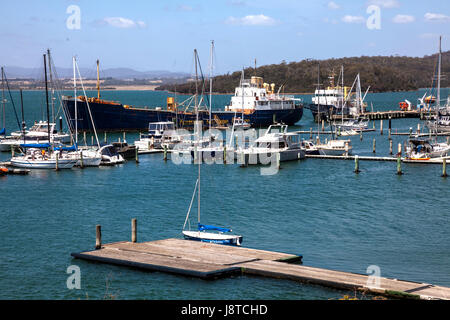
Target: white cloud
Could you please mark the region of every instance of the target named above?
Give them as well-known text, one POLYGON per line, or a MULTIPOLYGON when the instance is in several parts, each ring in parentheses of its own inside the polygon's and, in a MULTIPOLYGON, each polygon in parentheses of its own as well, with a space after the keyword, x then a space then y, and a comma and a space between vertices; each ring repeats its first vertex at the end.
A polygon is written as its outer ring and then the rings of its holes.
POLYGON ((330 9, 335 10, 340 8, 340 6, 333 1, 330 1, 327 6, 330 9))
POLYGON ((258 15, 248 15, 244 17, 240 18, 230 17, 226 20, 226 23, 236 25, 244 25, 251 26, 264 25, 266 26, 273 25, 277 22, 273 18, 263 15, 264 14, 260 14, 258 15))
POLYGON ((365 18, 361 16, 355 16, 347 15, 342 18, 342 20, 343 22, 348 23, 363 23, 365 22, 365 18))
POLYGON ((395 16, 392 21, 395 23, 403 24, 408 23, 414 22, 415 21, 415 17, 410 15, 405 15, 399 14, 395 16))
POLYGON ((424 17, 426 21, 441 22, 450 22, 450 16, 444 15, 445 14, 433 13, 426 13, 424 16, 424 17))
POLYGON ((369 0, 367 4, 370 5, 376 5, 380 7, 387 8, 385 9, 395 8, 400 6, 399 2, 396 0, 369 0))
POLYGON ((136 22, 130 19, 125 18, 121 17, 107 17, 103 19, 103 23, 105 23, 108 25, 118 28, 130 28, 139 27, 143 28, 146 27, 146 23, 142 21, 138 21, 136 22))

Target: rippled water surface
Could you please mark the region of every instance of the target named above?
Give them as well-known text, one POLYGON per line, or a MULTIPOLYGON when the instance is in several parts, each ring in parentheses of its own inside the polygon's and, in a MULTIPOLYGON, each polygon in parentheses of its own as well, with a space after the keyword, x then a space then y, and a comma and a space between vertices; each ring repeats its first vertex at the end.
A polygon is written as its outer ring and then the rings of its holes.
MULTIPOLYGON (((176 165, 170 161, 164 162, 161 154, 141 156, 139 165, 131 162, 115 167, 76 169, 59 171, 34 171, 28 176, 8 176, 0 178, 1 221, 0 226, 0 299, 101 299, 111 297, 119 299, 332 299, 341 297, 344 292, 288 281, 244 276, 208 281, 159 273, 152 273, 71 259, 70 253, 93 248, 95 243, 95 225, 101 224, 104 243, 130 239, 130 218, 138 218, 139 242, 180 236, 181 230, 197 176, 197 167, 190 165, 176 165), (66 268, 74 263, 81 268, 81 290, 68 290, 66 268)), ((396 162, 360 162, 361 174, 354 174, 354 161, 308 159, 296 162, 282 163, 282 168, 277 175, 261 176, 259 167, 240 168, 237 164, 202 166, 202 219, 204 223, 228 226, 244 237, 244 246, 304 255, 304 265, 361 273, 371 265, 380 266, 381 276, 450 286, 450 239, 449 180, 441 177, 441 165, 403 164, 404 175, 396 176, 396 162)), ((375 131, 351 138, 355 154, 372 155, 372 144, 375 137, 378 156, 389 156, 389 144, 387 130, 381 136, 377 122, 375 131)), ((163 106, 167 94, 155 92, 106 92, 102 97, 133 105, 163 106)), ((369 94, 367 98, 375 110, 398 109, 398 102, 406 98, 414 102, 421 92, 369 94)), ((24 92, 25 116, 28 124, 45 116, 42 92, 24 92)), ((392 120, 392 129, 407 132, 410 127, 417 128, 418 119, 392 120)), ((295 129, 316 128, 308 109, 295 129)), ((18 130, 14 114, 7 109, 7 131, 18 130)), ((214 96, 214 108, 222 107, 229 101, 230 95, 214 96)), ((394 149, 406 140, 407 136, 393 136, 394 149)), ((127 134, 127 141, 133 142, 137 134, 127 134)), ((0 161, 9 160, 10 154, 2 153, 0 161)), ((19 107, 18 93, 14 92, 16 107, 19 107)), ((107 136, 115 141, 121 134, 107 136)), ((311 96, 301 96, 308 102, 311 96)))

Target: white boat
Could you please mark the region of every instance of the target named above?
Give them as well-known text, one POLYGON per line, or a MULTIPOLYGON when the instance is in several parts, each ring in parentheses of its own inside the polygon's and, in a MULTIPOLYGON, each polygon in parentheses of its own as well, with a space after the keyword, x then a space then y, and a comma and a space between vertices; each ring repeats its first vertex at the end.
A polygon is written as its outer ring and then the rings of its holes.
POLYGON ((34 169, 70 169, 74 167, 77 162, 77 158, 72 156, 68 153, 60 152, 61 151, 49 152, 47 148, 27 148, 25 154, 13 157, 12 157, 10 161, 12 166, 21 168, 34 169))
POLYGON ((141 134, 139 140, 135 141, 134 145, 140 149, 138 150, 145 151, 164 148, 164 144, 168 149, 172 149, 174 145, 182 140, 181 136, 177 134, 174 122, 150 122, 149 125, 148 134, 141 134))
POLYGON ((311 140, 306 140, 302 139, 300 145, 305 151, 306 154, 309 155, 319 155, 321 154, 320 151, 311 140))
MULTIPOLYGON (((39 143, 38 141, 48 140, 47 135, 48 137, 48 131, 50 131, 50 138, 51 142, 70 143, 70 135, 65 133, 59 132, 56 129, 56 123, 50 123, 50 128, 48 128, 47 121, 39 121, 34 124, 29 130, 25 130, 25 138, 28 143, 39 143)), ((11 132, 11 137, 23 140, 23 132, 21 131, 11 132)))
POLYGON ((242 129, 243 130, 249 129, 251 127, 250 123, 244 121, 243 118, 239 117, 235 117, 233 122, 233 126, 234 130, 242 129))
POLYGON ((103 165, 113 165, 120 164, 125 162, 124 158, 117 152, 115 147, 113 145, 109 144, 104 146, 99 149, 99 153, 101 154, 102 159, 100 164, 103 165))
POLYGON ((315 145, 316 147, 322 155, 339 156, 351 155, 352 151, 351 141, 352 140, 349 139, 345 140, 326 140, 325 144, 319 143, 315 145))
MULTIPOLYGON (((201 199, 200 195, 201 187, 201 163, 199 160, 198 165, 198 177, 196 181, 194 190, 185 221, 183 226, 182 233, 185 239, 218 244, 240 246, 242 243, 243 237, 239 235, 229 234, 227 233, 232 231, 231 229, 209 225, 201 224, 201 199), (197 226, 196 230, 190 230, 190 226, 189 217, 193 202, 196 194, 197 194, 197 226), (186 230, 186 226, 188 226, 188 230, 186 230)), ((199 134, 200 130, 197 129, 202 127, 201 121, 198 121, 198 106, 196 102, 195 106, 197 117, 196 129, 197 136, 197 140, 200 140, 199 134)), ((197 65, 198 59, 197 52, 195 49, 195 62, 197 65)))
POLYGON ((288 125, 277 124, 269 126, 265 134, 258 138, 250 147, 236 150, 236 158, 244 164, 270 164, 274 161, 278 160, 273 158, 279 156, 279 162, 288 161, 301 159, 305 158, 305 149, 301 147, 300 135, 297 133, 287 131, 288 125))
POLYGON ((433 158, 437 158, 446 157, 450 151, 450 146, 446 143, 442 143, 434 142, 434 143, 427 139, 410 139, 408 144, 406 148, 406 158, 409 160, 429 160, 433 158))

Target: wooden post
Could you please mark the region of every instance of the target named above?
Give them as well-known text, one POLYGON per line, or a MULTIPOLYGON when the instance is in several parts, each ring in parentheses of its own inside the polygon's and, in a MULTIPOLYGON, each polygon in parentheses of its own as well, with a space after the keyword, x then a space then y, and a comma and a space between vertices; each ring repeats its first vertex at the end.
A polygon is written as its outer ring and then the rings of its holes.
POLYGON ((15 156, 15 146, 13 145, 11 145, 11 153, 13 159, 15 156))
POLYGON ((446 158, 443 159, 442 173, 442 177, 447 177, 446 168, 446 158))
POLYGON ((380 123, 380 135, 383 135, 383 121, 381 118, 380 123))
POLYGON ((389 151, 392 156, 393 153, 393 141, 391 138, 389 141, 389 151))
POLYGON ((132 229, 131 242, 136 243, 137 241, 137 219, 135 218, 133 218, 131 222, 132 226, 132 229))
POLYGON ((359 157, 357 154, 355 157, 355 168, 354 172, 357 174, 360 172, 359 167, 359 157))
POLYGON ((56 157, 55 155, 56 160, 56 164, 55 171, 59 171, 59 153, 56 153, 56 157))
POLYGON ((86 146, 87 144, 86 133, 87 132, 83 131, 83 139, 86 146))
POLYGON ((135 150, 135 162, 138 163, 139 163, 139 147, 136 147, 135 150))
POLYGON ((95 249, 101 249, 101 225, 96 225, 96 242, 95 249))
POLYGON ((361 128, 360 133, 360 141, 364 140, 363 139, 363 132, 361 128))
POLYGON ((409 136, 411 139, 412 133, 412 127, 410 127, 409 130, 409 136))
POLYGON ((402 175, 403 173, 402 174, 401 163, 401 157, 399 157, 401 156, 397 157, 397 175, 402 175))
POLYGON ((94 145, 94 137, 95 136, 91 135, 91 145, 94 145))
POLYGON ((84 167, 83 152, 83 150, 81 150, 80 153, 80 168, 83 169, 84 167))
MULTIPOLYGON (((167 161, 167 145, 164 145, 164 156, 163 157, 164 161, 167 161)), ((196 154, 196 149, 195 152, 196 154)), ((195 159, 195 156, 194 157, 195 159)))
POLYGON ((417 134, 420 135, 420 123, 418 123, 417 128, 417 134))
POLYGON ((310 140, 312 140, 312 128, 310 128, 310 140))
POLYGON ((322 119, 321 131, 323 132, 324 130, 324 120, 322 119))
POLYGON ((373 153, 376 153, 376 140, 374 137, 373 142, 373 153))
POLYGON ((227 162, 227 150, 226 145, 225 143, 223 150, 223 163, 226 164, 227 162))
POLYGON ((105 130, 104 135, 104 142, 107 143, 107 133, 105 130))
POLYGON ((348 141, 345 141, 345 156, 348 156, 349 149, 349 145, 348 141))
POLYGON ((400 142, 398 145, 398 156, 401 157, 402 153, 402 145, 400 142))
POLYGON ((127 132, 123 131, 123 142, 126 142, 126 133, 127 132))

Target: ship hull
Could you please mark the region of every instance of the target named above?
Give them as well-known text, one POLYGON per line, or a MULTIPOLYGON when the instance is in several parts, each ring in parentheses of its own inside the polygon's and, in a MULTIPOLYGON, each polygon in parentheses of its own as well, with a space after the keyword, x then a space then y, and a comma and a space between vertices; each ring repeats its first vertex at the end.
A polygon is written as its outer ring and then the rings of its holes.
MULTIPOLYGON (((126 107, 120 104, 114 104, 90 102, 89 106, 95 125, 96 130, 100 132, 105 131, 111 132, 132 131, 147 131, 150 122, 172 121, 179 127, 188 129, 192 129, 197 116, 191 112, 177 112, 169 110, 155 109, 146 109, 126 107)), ((302 119, 303 111, 303 106, 298 106, 294 109, 274 110, 256 110, 249 114, 244 114, 244 121, 249 123, 253 127, 263 127, 268 126, 275 122, 281 122, 289 125, 293 125, 302 119)), ((91 122, 87 104, 82 101, 77 101, 77 130, 90 132, 94 130, 91 122)), ((213 111, 211 115, 212 126, 232 126, 236 113, 231 111, 213 111)), ((70 127, 75 130, 75 104, 73 98, 63 99, 65 109, 69 117, 70 127)), ((210 117, 208 111, 199 111, 199 120, 203 120, 204 124, 208 126, 210 117)), ((239 112, 237 115, 242 116, 239 112)))
MULTIPOLYGON (((339 109, 334 105, 325 105, 309 104, 307 109, 310 109, 315 121, 318 122, 318 121, 327 120, 330 115, 335 114, 341 114, 341 109, 339 109)), ((348 111, 347 109, 348 108, 344 109, 344 115, 348 115, 348 111)))

